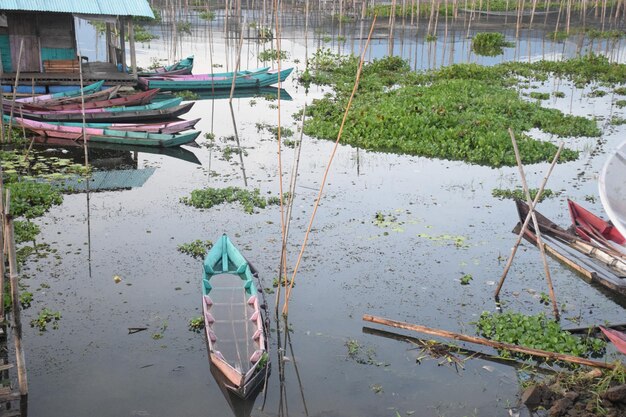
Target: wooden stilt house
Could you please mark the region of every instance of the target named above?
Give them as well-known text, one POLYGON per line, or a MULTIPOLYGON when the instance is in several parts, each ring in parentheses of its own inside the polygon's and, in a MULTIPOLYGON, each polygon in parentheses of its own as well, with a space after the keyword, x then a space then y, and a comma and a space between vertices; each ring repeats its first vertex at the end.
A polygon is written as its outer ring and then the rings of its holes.
POLYGON ((78 85, 81 69, 85 83, 103 79, 109 84, 123 84, 134 85, 136 80, 136 66, 133 24, 133 17, 155 18, 147 0, 0 0, 0 55, 2 66, 1 82, 4 91, 12 91, 16 78, 20 78, 18 92, 29 93, 36 88, 39 93, 60 91, 64 88, 78 85), (75 23, 77 18, 104 23, 107 55, 107 62, 89 62, 81 56, 77 44, 75 23), (130 51, 130 66, 135 72, 130 74, 120 69, 127 68, 126 35, 130 51))

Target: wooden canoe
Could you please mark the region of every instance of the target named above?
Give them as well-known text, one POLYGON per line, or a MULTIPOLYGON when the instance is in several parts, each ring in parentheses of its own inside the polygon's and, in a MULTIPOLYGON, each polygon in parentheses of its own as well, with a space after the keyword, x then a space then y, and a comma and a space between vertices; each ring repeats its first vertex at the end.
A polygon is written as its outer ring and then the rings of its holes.
POLYGON ((609 218, 613 224, 619 231, 621 235, 626 237, 626 181, 624 180, 626 177, 626 141, 624 141, 610 154, 601 171, 599 177, 599 193, 602 204, 609 218))
POLYGON ((24 97, 16 100, 16 102, 20 102, 25 103, 41 101, 45 100, 66 98, 75 97, 80 97, 82 93, 83 95, 95 92, 100 90, 104 84, 104 80, 102 80, 84 87, 82 89, 78 89, 69 91, 50 94, 37 96, 33 97, 24 97))
POLYGON ((225 234, 215 244, 205 257, 203 264, 202 295, 202 304, 206 338, 210 364, 224 376, 226 387, 240 398, 248 398, 264 380, 269 367, 269 358, 267 352, 267 334, 258 290, 254 282, 253 272, 248 262, 225 234))
POLYGON ((159 91, 158 89, 154 89, 116 98, 93 101, 86 101, 83 107, 82 103, 60 104, 54 104, 50 105, 46 104, 24 105, 24 109, 30 109, 42 111, 62 111, 75 110, 80 112, 81 108, 89 109, 124 106, 147 105, 152 101, 159 91))
POLYGON ((626 240, 619 231, 610 223, 597 216, 573 201, 568 199, 568 205, 572 222, 577 234, 582 238, 587 241, 595 240, 607 246, 610 246, 610 241, 620 245, 624 245, 626 240))
POLYGON ((162 121, 178 117, 188 112, 194 104, 193 102, 181 104, 182 98, 176 98, 143 106, 136 106, 114 107, 95 109, 89 109, 84 111, 84 116, 82 111, 33 112, 20 111, 19 115, 32 120, 47 122, 49 121, 70 122, 83 122, 83 116, 86 122, 135 122, 139 120, 143 123, 155 120, 162 121))
MULTIPOLYGON (((140 131, 154 133, 179 133, 183 131, 193 129, 195 125, 202 119, 198 118, 191 120, 182 120, 169 122, 159 123, 140 124, 134 123, 86 123, 84 127, 91 128, 107 128, 116 130, 135 131, 140 131)), ((83 124, 79 122, 47 122, 51 124, 57 124, 65 126, 79 127, 83 128, 83 124)), ((6 116, 5 121, 8 121, 8 116, 6 116)))
POLYGON ((626 355, 626 333, 620 332, 620 331, 604 327, 605 326, 598 326, 604 334, 613 344, 620 352, 626 355))
MULTIPOLYGON (((577 236, 562 228, 535 210, 535 213, 545 245, 546 252, 552 255, 560 261, 581 274, 589 280, 599 284, 615 293, 626 296, 626 274, 623 273, 625 264, 623 258, 612 253, 608 253, 584 241, 577 236)), ((524 222, 529 211, 528 205, 523 201, 516 199, 515 201, 520 223, 524 222)), ((533 224, 531 220, 523 237, 537 246, 537 238, 533 224)))
POLYGON ((144 77, 161 76, 178 75, 182 75, 191 74, 192 72, 194 61, 194 56, 190 56, 168 66, 162 66, 150 71, 139 72, 137 76, 144 77))
POLYGON ((224 73, 230 75, 223 75, 209 74, 167 77, 161 77, 139 78, 139 84, 143 89, 152 88, 159 88, 165 91, 177 91, 184 90, 195 91, 210 90, 231 89, 234 80, 236 89, 256 89, 269 86, 285 80, 291 73, 294 68, 289 68, 281 71, 280 73, 276 71, 269 71, 263 68, 251 71, 240 71, 235 75, 232 73, 224 73))

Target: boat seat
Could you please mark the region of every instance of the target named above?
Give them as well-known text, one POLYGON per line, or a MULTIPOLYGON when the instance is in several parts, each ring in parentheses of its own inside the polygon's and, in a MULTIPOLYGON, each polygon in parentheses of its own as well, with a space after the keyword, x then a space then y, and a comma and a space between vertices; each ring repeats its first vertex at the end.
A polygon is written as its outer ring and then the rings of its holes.
POLYGON ((255 363, 259 361, 263 355, 264 351, 260 349, 256 350, 255 351, 252 355, 251 354, 250 361, 251 363, 255 363))
POLYGON ((216 322, 214 318, 208 311, 204 313, 205 325, 211 325, 216 322))
POLYGON ((207 335, 212 343, 215 343, 217 341, 217 337, 215 333, 212 330, 208 329, 207 330, 207 335))
POLYGON ((204 295, 203 298, 203 300, 205 304, 207 307, 211 307, 213 305, 213 301, 211 299, 208 295, 204 295))

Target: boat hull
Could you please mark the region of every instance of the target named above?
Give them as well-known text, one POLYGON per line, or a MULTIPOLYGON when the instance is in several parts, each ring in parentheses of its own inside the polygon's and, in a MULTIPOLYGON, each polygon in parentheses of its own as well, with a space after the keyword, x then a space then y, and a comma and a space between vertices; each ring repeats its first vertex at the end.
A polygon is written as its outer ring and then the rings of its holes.
MULTIPOLYGON (((623 141, 617 148, 608 158, 600 173, 599 180, 599 193, 602 204, 607 214, 614 226, 618 229, 622 236, 626 236, 626 181, 623 180, 626 178, 626 141, 623 141)), ((626 253, 626 248, 621 250, 626 253)))

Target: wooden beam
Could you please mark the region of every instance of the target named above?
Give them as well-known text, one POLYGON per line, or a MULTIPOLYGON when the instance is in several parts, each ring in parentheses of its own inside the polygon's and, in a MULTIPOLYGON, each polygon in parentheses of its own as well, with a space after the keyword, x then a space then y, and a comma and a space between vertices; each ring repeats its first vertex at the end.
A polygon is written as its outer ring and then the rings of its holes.
POLYGON ((22 346, 22 336, 21 309, 19 297, 18 280, 18 270, 15 243, 14 234, 14 227, 10 212, 10 190, 7 189, 4 216, 4 226, 5 238, 7 242, 9 262, 9 275, 11 290, 11 296, 13 324, 12 328, 16 355, 19 389, 22 396, 28 395, 28 387, 24 353, 22 346))
POLYGON ((552 352, 515 345, 507 343, 497 342, 488 339, 461 334, 448 331, 430 328, 423 326, 387 319, 369 315, 364 315, 362 320, 393 327, 405 329, 436 336, 489 346, 498 349, 521 353, 537 357, 541 357, 553 360, 557 360, 580 364, 595 367, 609 369, 614 369, 616 365, 604 362, 596 361, 569 355, 552 352))
POLYGON ((125 38, 125 17, 120 17, 119 24, 119 36, 121 55, 122 72, 126 72, 126 61, 125 38))
POLYGON ((111 23, 106 22, 106 33, 105 37, 107 58, 107 62, 114 64, 116 64, 115 60, 115 55, 112 48, 113 48, 112 43, 112 38, 111 23))
POLYGON ((134 29, 133 20, 131 17, 128 22, 129 30, 129 39, 130 55, 132 71, 133 78, 136 79, 138 78, 138 75, 136 59, 136 51, 135 46, 134 29))

